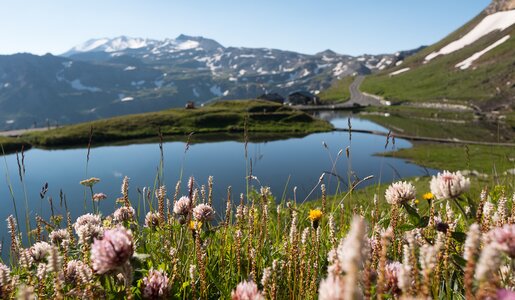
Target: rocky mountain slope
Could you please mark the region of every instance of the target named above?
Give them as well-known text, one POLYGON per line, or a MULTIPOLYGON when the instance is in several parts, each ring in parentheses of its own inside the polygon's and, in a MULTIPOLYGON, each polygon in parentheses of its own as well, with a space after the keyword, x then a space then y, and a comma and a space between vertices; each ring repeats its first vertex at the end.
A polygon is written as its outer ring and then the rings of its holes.
POLYGON ((338 54, 329 50, 312 55, 274 49, 225 47, 211 39, 181 35, 175 39, 157 40, 123 37, 94 39, 72 48, 61 56, 21 54, 0 56, 0 130, 55 124, 66 124, 132 113, 154 111, 172 107, 179 107, 192 100, 198 105, 220 99, 233 99, 252 98, 267 92, 278 92, 284 96, 296 90, 306 90, 315 93, 330 86, 333 80, 355 74, 368 74, 393 66, 415 51, 399 52, 394 54, 351 56, 338 54))

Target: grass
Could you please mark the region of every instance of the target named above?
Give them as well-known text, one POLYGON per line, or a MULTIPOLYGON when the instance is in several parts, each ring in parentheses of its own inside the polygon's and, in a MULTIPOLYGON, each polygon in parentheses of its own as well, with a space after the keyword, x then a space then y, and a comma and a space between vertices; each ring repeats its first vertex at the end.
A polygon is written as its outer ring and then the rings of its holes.
POLYGON ((26 134, 22 137, 33 145, 48 147, 68 145, 84 145, 88 143, 91 128, 93 128, 92 142, 98 143, 154 137, 158 135, 159 129, 164 136, 179 135, 183 136, 193 132, 202 134, 213 133, 234 133, 243 132, 246 126, 249 133, 300 134, 328 131, 333 128, 328 122, 315 119, 303 112, 271 102, 260 100, 233 100, 231 101, 219 102, 208 106, 196 109, 172 109, 159 112, 123 116, 68 126, 43 132, 34 132, 26 134))
POLYGON ((389 106, 391 107, 367 108, 361 116, 392 130, 394 132, 416 136, 439 138, 467 140, 472 141, 501 142, 512 142, 515 137, 515 132, 508 122, 496 124, 478 119, 473 112, 465 111, 449 111, 426 108, 421 108, 406 106, 389 106))
POLYGON ((342 103, 348 101, 350 98, 350 93, 349 88, 353 81, 354 81, 355 77, 351 76, 347 76, 339 80, 335 80, 331 87, 322 91, 319 95, 320 99, 323 104, 342 103))
MULTIPOLYGON (((178 184, 179 189, 168 193, 176 204, 177 194, 194 195, 193 214, 187 205, 183 215, 165 204, 166 192, 161 188, 157 188, 156 198, 129 197, 130 183, 124 180, 121 197, 114 214, 89 221, 88 225, 73 225, 60 215, 53 216, 31 234, 42 242, 25 249, 17 240, 18 233, 13 229, 11 256, 29 255, 33 260, 12 260, 9 266, 0 265, 4 276, 0 286, 1 296, 7 299, 23 292, 38 298, 115 298, 148 299, 150 294, 161 292, 161 299, 243 299, 230 296, 238 294, 238 285, 245 280, 255 283, 255 292, 271 299, 312 299, 323 298, 324 293, 338 293, 339 280, 354 291, 367 294, 371 297, 392 298, 402 295, 418 298, 445 299, 451 298, 464 299, 469 293, 478 297, 488 292, 487 286, 508 287, 510 280, 498 275, 501 264, 509 267, 511 260, 503 249, 497 253, 498 263, 487 270, 491 276, 467 283, 468 274, 474 276, 476 268, 468 267, 462 253, 471 223, 479 222, 485 232, 498 230, 501 225, 490 221, 490 216, 476 217, 476 207, 487 204, 494 211, 504 210, 506 214, 496 217, 500 224, 511 222, 515 216, 510 209, 514 204, 510 196, 513 191, 513 182, 496 182, 480 204, 479 194, 484 182, 471 178, 471 190, 454 199, 434 200, 433 213, 423 194, 430 190, 428 177, 410 178, 416 191, 413 199, 399 204, 389 204, 384 197, 388 184, 376 185, 334 196, 328 195, 320 200, 300 205, 285 200, 279 203, 267 189, 251 192, 240 200, 236 197, 228 197, 227 212, 217 212, 217 221, 195 212, 202 206, 209 212, 210 190, 202 194, 178 184), (393 261, 417 268, 420 272, 414 272, 416 284, 405 286, 394 280, 401 274, 390 275, 393 261), (130 207, 148 200, 148 207, 154 207, 141 223, 130 207), (412 263, 424 259, 426 247, 434 247, 434 261, 427 264, 412 263), (413 261, 403 259, 402 247, 407 247, 413 257, 413 261), (327 286, 322 283, 330 276, 337 276, 338 282, 327 286), (415 246, 408 243, 409 236, 416 233, 420 238, 415 246), (104 239, 93 238, 89 232, 104 231, 104 239), (46 237, 59 228, 63 229, 59 237, 51 239, 46 237), (328 260, 333 248, 338 261, 328 260), (73 228, 80 232, 82 239, 77 241, 73 228), (336 268, 347 268, 345 272, 330 273, 336 268), (370 226, 359 230, 362 221, 370 226), (89 226, 89 231, 81 230, 81 226, 89 226), (42 265, 49 266, 42 275, 42 265), (80 267, 79 276, 72 275, 80 267), (377 202, 372 201, 377 194, 377 202)), ((480 264, 481 251, 478 245, 473 259, 476 264, 480 264)), ((140 217, 147 212, 139 211, 140 217)))
POLYGON ((402 149, 392 152, 385 153, 384 155, 392 157, 405 158, 415 163, 426 167, 443 170, 444 169, 453 171, 462 170, 475 170, 481 173, 492 175, 496 174, 501 175, 507 170, 515 168, 515 147, 492 146, 476 145, 458 145, 438 144, 416 143, 413 148, 402 149))
POLYGON ((9 153, 17 151, 21 151, 22 147, 26 149, 30 148, 30 145, 22 139, 9 137, 4 137, 0 136, 0 146, 1 144, 0 151, 0 155, 2 154, 1 151, 1 147, 5 153, 9 153))
POLYGON ((450 54, 437 57, 427 64, 423 63, 425 56, 430 53, 457 39, 479 22, 484 15, 480 15, 471 22, 439 43, 423 50, 419 53, 407 59, 402 65, 366 78, 361 87, 362 91, 382 96, 391 101, 441 101, 445 99, 462 102, 471 102, 482 106, 495 107, 495 103, 505 103, 509 104, 514 95, 513 74, 513 66, 515 62, 515 27, 503 31, 490 34, 472 45, 450 54), (509 40, 485 54, 475 62, 473 67, 464 71, 456 68, 455 65, 508 34, 512 36, 509 40), (390 72, 410 66, 411 70, 396 76, 390 77, 390 72))

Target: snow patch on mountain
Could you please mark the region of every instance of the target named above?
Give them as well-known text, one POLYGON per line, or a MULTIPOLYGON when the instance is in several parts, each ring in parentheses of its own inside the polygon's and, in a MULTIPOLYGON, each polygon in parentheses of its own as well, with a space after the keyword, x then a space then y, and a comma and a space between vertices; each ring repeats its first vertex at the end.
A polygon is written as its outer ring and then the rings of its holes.
POLYGON ((214 85, 210 87, 210 92, 215 95, 219 97, 223 96, 222 95, 222 92, 220 86, 216 85, 214 85))
POLYGON ((438 51, 433 52, 425 57, 425 61, 427 62, 440 55, 446 55, 461 49, 473 43, 489 33, 496 31, 501 31, 515 24, 515 9, 510 11, 504 11, 495 13, 487 16, 469 32, 459 39, 452 42, 438 51))
POLYGON ((505 42, 510 39, 510 35, 507 35, 492 44, 481 51, 477 52, 468 58, 461 62, 455 65, 456 69, 458 67, 463 70, 467 69, 471 66, 473 62, 479 58, 484 54, 489 51, 505 42))
POLYGON ((81 79, 76 79, 72 81, 71 80, 70 84, 73 89, 80 91, 99 92, 103 91, 100 88, 96 87, 90 87, 82 84, 80 80, 81 79))
POLYGON ((396 71, 389 73, 390 76, 394 76, 408 71, 411 69, 408 67, 406 68, 400 69, 396 71))
POLYGON ((179 50, 186 50, 193 49, 199 47, 199 42, 190 40, 188 40, 186 41, 181 43, 176 46, 176 49, 179 50))

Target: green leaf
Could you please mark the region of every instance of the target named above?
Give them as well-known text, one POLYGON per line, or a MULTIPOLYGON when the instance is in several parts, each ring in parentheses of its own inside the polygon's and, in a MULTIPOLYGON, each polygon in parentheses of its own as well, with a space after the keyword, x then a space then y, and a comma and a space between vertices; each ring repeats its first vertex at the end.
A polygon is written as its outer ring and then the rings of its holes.
POLYGON ((423 216, 420 220, 417 226, 419 228, 424 228, 428 226, 429 222, 429 216, 423 216))
POLYGON ((416 227, 415 225, 404 223, 406 224, 403 224, 397 227, 401 231, 409 231, 415 229, 416 227))
POLYGON ((452 257, 455 263, 464 268, 466 266, 467 262, 462 256, 455 254, 453 254, 452 257))
POLYGON ((420 216, 416 210, 415 208, 406 203, 403 203, 402 205, 406 210, 408 214, 410 222, 413 224, 419 224, 420 220, 420 216))
POLYGON ((462 232, 452 232, 451 236, 457 241, 461 243, 464 243, 467 237, 466 233, 462 232))

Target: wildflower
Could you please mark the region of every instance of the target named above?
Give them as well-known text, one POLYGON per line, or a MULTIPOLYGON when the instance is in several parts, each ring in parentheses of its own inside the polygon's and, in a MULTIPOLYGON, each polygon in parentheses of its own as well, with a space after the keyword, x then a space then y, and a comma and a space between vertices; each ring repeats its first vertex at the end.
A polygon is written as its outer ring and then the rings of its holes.
POLYGON ((452 173, 448 171, 444 171, 443 173, 438 173, 436 177, 434 175, 432 178, 430 184, 431 191, 436 199, 446 199, 455 198, 459 196, 464 192, 469 190, 470 186, 470 180, 462 175, 459 171, 452 173))
POLYGON ((417 205, 421 202, 417 199, 415 199, 414 202, 415 205, 417 205))
POLYGON ((85 214, 85 215, 78 217, 77 220, 73 225, 76 232, 79 237, 79 243, 84 244, 92 242, 94 238, 98 238, 102 236, 103 230, 100 216, 91 214, 85 214))
POLYGON ((53 245, 58 245, 62 243, 63 241, 68 240, 70 239, 70 235, 68 231, 65 229, 59 229, 53 231, 49 234, 49 238, 51 241, 53 245))
POLYGON ((480 228, 478 224, 474 223, 469 227, 469 231, 468 231, 464 246, 464 258, 467 260, 474 259, 474 257, 473 257, 479 248, 480 244, 481 237, 481 233, 480 228))
POLYGON ((425 193, 424 193, 422 197, 423 197, 424 200, 429 201, 434 199, 434 197, 433 193, 429 192, 425 193))
POLYGON ((93 198, 93 200, 97 202, 107 199, 107 195, 103 193, 97 193, 95 194, 94 194, 92 198, 93 198))
POLYGON ((320 283, 318 299, 321 300, 344 300, 344 283, 340 276, 336 276, 331 274, 327 278, 323 279, 320 283))
POLYGON ((315 229, 317 229, 319 224, 319 222, 323 215, 322 211, 318 209, 314 209, 314 210, 311 209, 308 217, 311 221, 312 223, 312 227, 315 229))
POLYGON ((152 212, 148 212, 145 218, 145 227, 152 228, 158 227, 160 223, 160 217, 159 213, 152 212))
POLYGON ((46 242, 36 242, 30 249, 30 254, 33 259, 37 262, 41 262, 47 257, 51 250, 51 245, 46 242))
POLYGON ((385 193, 385 197, 388 203, 392 205, 405 203, 408 201, 415 199, 416 195, 416 191, 414 186, 411 183, 399 181, 400 182, 393 183, 389 186, 385 193))
POLYGON ((80 181, 80 184, 85 186, 87 187, 91 187, 95 185, 96 183, 100 182, 100 179, 95 177, 93 177, 88 179, 80 181))
MULTIPOLYGON (((10 269, 5 265, 1 263, 0 264, 0 290, 3 289, 1 288, 9 284, 11 280, 10 271, 10 269)), ((0 291, 0 295, 1 295, 1 291, 0 291)))
POLYGON ((180 216, 184 216, 188 215, 190 209, 191 201, 188 197, 184 196, 183 195, 174 205, 174 206, 173 210, 176 215, 180 216))
POLYGON ((496 299, 501 300, 511 300, 515 299, 515 291, 510 290, 506 289, 498 289, 496 292, 496 299))
POLYGON ((241 282, 237 285, 236 289, 231 292, 231 299, 234 300, 264 300, 264 298, 260 291, 259 291, 257 286, 254 282, 250 281, 251 282, 244 281, 242 282, 241 282))
POLYGON ((208 205, 204 204, 198 204, 193 210, 193 215, 195 219, 201 222, 204 222, 213 220, 214 218, 215 213, 212 207, 208 205))
POLYGON ((493 242, 486 245, 483 249, 480 256, 479 261, 478 259, 475 275, 476 280, 488 280, 494 273, 498 271, 501 263, 500 247, 497 243, 493 242))
POLYGON ((189 229, 193 231, 198 231, 200 230, 202 226, 202 222, 193 220, 191 220, 189 224, 189 229))
POLYGON ((169 288, 169 280, 166 273, 159 271, 151 269, 146 277, 143 278, 143 283, 144 287, 143 292, 143 297, 146 299, 165 299, 167 295, 169 288))
POLYGON ((492 238, 500 247, 500 249, 512 258, 515 258, 515 224, 508 225, 508 224, 500 228, 496 228, 490 232, 492 238))
POLYGON ((81 261, 77 260, 72 260, 67 263, 65 275, 65 281, 76 285, 89 283, 93 275, 91 268, 86 264, 81 261))
POLYGON ((395 261, 387 264, 385 270, 387 289, 392 291, 393 293, 397 294, 400 292, 399 283, 399 279, 401 271, 401 270, 403 266, 400 262, 395 261))
POLYGON ((91 251, 91 260, 93 269, 97 274, 102 274, 122 266, 132 256, 134 251, 133 238, 131 232, 121 226, 115 229, 106 230, 102 239, 95 239, 91 251))
POLYGON ((113 220, 117 223, 121 223, 132 220, 135 214, 135 210, 131 207, 123 206, 119 208, 113 213, 113 220))

